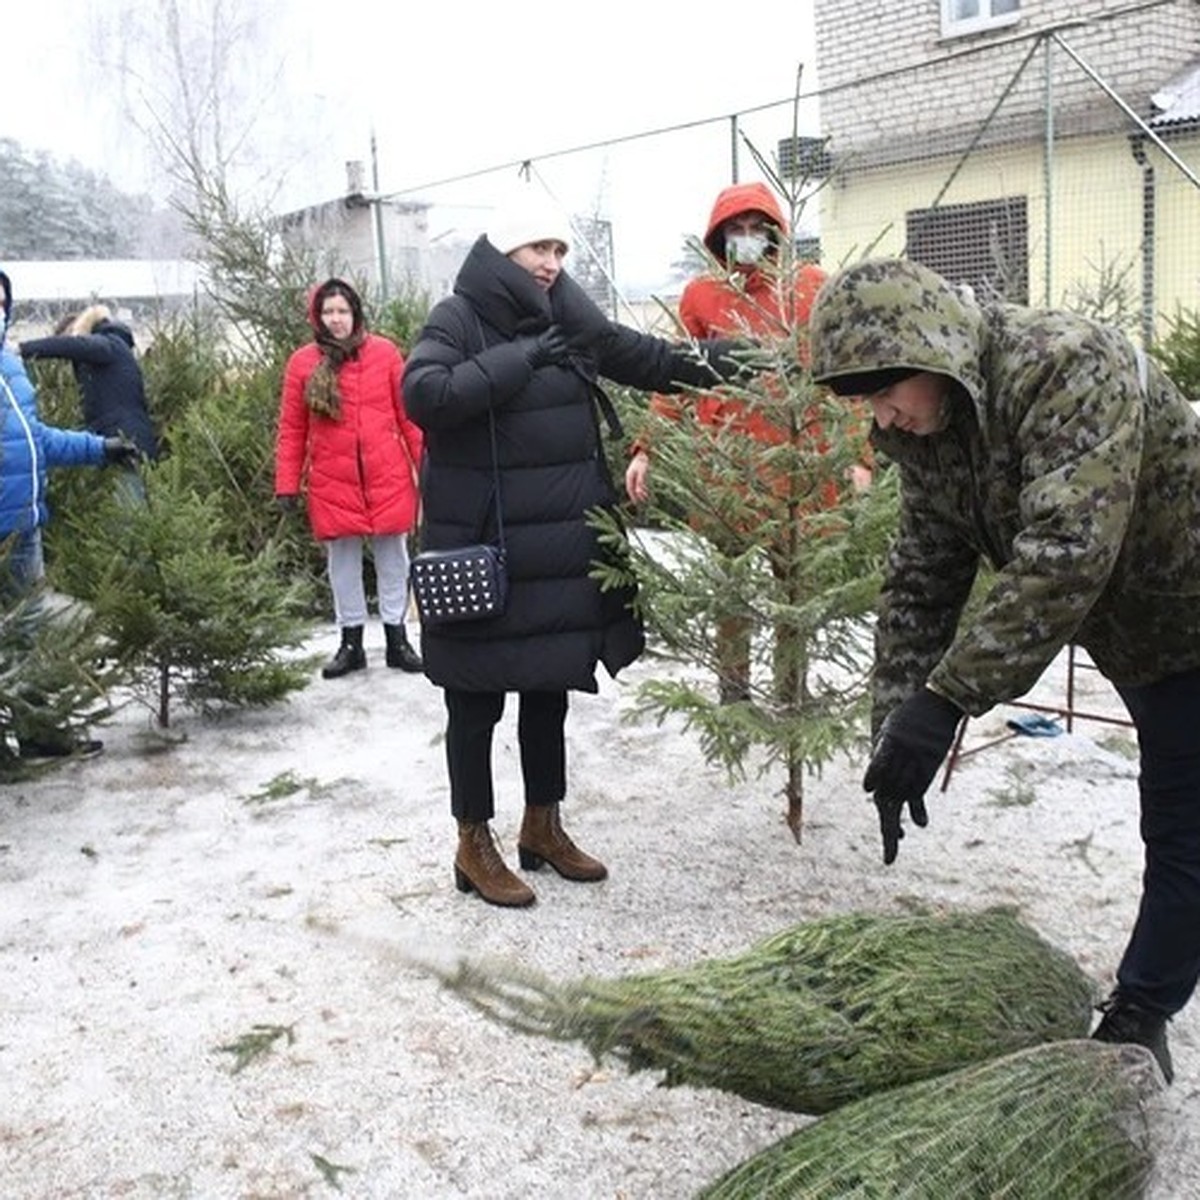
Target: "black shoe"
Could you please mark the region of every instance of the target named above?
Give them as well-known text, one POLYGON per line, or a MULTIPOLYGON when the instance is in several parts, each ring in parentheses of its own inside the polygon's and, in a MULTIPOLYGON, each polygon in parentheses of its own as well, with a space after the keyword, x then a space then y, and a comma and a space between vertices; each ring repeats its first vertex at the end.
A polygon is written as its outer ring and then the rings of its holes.
POLYGON ((322 668, 322 675, 326 680, 340 677, 355 671, 366 669, 367 664, 365 653, 361 647, 357 648, 343 645, 338 650, 328 664, 322 668))
POLYGON ((338 678, 352 672, 365 669, 367 665, 366 656, 362 646, 363 626, 342 628, 341 643, 333 658, 322 669, 322 676, 326 679, 338 678))
POLYGON ((34 740, 20 740, 18 748, 19 759, 28 762, 72 758, 92 758, 103 752, 104 742, 94 739, 84 739, 73 742, 46 742, 34 740))
POLYGON ((412 673, 423 672, 423 662, 408 640, 404 626, 385 624, 386 653, 385 660, 388 667, 412 673))
POLYGON ((1108 1043, 1131 1043, 1146 1047, 1154 1056, 1168 1085, 1174 1081, 1173 1066, 1167 1042, 1166 1017, 1121 997, 1116 991, 1097 1007, 1104 1014, 1091 1038, 1108 1043))

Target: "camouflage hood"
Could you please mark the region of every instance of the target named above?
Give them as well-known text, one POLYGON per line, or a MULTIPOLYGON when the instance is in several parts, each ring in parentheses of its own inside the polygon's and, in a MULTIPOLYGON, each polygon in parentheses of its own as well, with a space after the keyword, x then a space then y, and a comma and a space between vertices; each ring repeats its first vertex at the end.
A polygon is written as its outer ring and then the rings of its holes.
POLYGON ((876 371, 906 369, 935 372, 956 379, 978 405, 984 388, 979 366, 984 324, 983 313, 965 291, 960 290, 920 264, 896 259, 884 259, 861 262, 831 277, 820 290, 813 307, 809 330, 814 382, 825 384, 876 371))
POLYGON ((1068 641, 1083 647, 1103 674, 1118 684, 1139 685, 1200 666, 1200 419, 1157 366, 1143 357, 1120 331, 1074 313, 1003 304, 981 305, 922 265, 896 260, 863 261, 831 278, 817 295, 810 326, 814 378, 845 395, 869 384, 868 373, 921 369, 952 378, 971 402, 954 407, 945 429, 923 436, 874 425, 871 441, 899 471, 901 501, 898 525, 888 556, 877 617, 873 689, 876 722, 925 683, 974 716, 1029 691, 1068 641), (959 621, 984 562, 993 570, 967 621, 959 621))

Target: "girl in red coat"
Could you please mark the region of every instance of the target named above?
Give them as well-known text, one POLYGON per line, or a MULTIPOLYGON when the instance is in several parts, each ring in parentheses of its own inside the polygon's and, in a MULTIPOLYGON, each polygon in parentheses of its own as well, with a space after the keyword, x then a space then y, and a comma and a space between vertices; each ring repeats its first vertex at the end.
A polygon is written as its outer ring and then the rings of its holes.
POLYGON ((293 507, 305 486, 312 533, 325 544, 336 619, 341 631, 341 646, 321 674, 331 679, 367 667, 361 638, 367 614, 362 555, 364 538, 371 539, 388 666, 417 673, 423 665, 408 640, 403 622, 408 604, 408 557, 406 535, 416 522, 419 504, 417 474, 423 448, 422 431, 406 416, 400 388, 404 361, 394 342, 367 331, 360 296, 347 282, 333 277, 313 290, 309 314, 315 340, 292 354, 285 368, 277 439, 275 493, 287 507, 293 507))

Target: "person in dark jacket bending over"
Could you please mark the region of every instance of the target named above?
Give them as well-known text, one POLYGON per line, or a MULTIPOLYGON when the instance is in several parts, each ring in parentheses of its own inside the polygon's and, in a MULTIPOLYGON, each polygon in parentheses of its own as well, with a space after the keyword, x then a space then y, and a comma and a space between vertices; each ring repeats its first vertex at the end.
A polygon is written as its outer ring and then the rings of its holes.
POLYGON ((873 412, 872 443, 899 467, 901 519, 887 562, 876 631, 872 755, 863 780, 879 811, 885 864, 895 860, 906 806, 915 826, 927 824, 924 797, 963 719, 1025 694, 1068 643, 1080 644, 1121 695, 1138 731, 1145 871, 1139 913, 1094 1038, 1145 1045, 1172 1079, 1165 1023, 1191 998, 1200 975, 1200 485, 1200 418, 1167 378, 1119 332, 1072 313, 977 302, 930 270, 912 262, 891 259, 858 263, 828 280, 817 296, 810 327, 813 378, 843 396, 866 396, 873 412), (996 578, 968 621, 959 620, 983 557, 995 568, 996 578))
MULTIPOLYGON (((569 881, 602 881, 606 865, 579 849, 562 827, 559 808, 566 791, 565 721, 570 690, 596 692, 595 667, 601 661, 612 676, 639 656, 645 640, 629 594, 602 590, 589 573, 602 552, 587 513, 617 503, 600 442, 593 387, 597 375, 640 389, 665 391, 715 383, 714 368, 692 347, 674 345, 609 321, 561 267, 570 244, 567 221, 532 196, 510 216, 495 220, 471 248, 450 297, 436 304, 409 355, 403 381, 406 408, 426 434, 422 484, 424 511, 423 548, 438 551, 496 538, 496 503, 501 503, 511 589, 505 613, 499 617, 422 629, 425 673, 443 689, 448 715, 446 742, 452 813, 459 825, 455 884, 498 906, 533 904, 536 894, 503 861, 493 841, 492 737, 508 692, 520 693, 518 734, 526 803, 518 840, 519 864, 529 871, 547 863, 569 881), (490 416, 495 420, 500 496, 495 495, 490 416)), ((731 370, 727 342, 706 347, 721 371, 731 370)))
MULTIPOLYGON (((104 437, 123 437, 137 446, 138 457, 153 462, 159 455, 158 439, 148 409, 143 375, 134 351, 134 336, 128 324, 115 320, 106 305, 90 305, 70 320, 60 335, 24 340, 19 345, 20 354, 27 363, 39 360, 69 360, 81 393, 85 428, 104 437)), ((123 488, 134 497, 145 495, 135 461, 131 459, 121 478, 123 488)))

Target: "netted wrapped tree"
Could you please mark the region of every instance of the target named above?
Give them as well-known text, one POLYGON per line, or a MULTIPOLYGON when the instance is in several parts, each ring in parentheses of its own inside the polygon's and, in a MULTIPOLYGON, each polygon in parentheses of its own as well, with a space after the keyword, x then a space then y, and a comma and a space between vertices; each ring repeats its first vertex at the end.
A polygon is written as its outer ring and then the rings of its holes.
POLYGON ((824 1113, 851 1101, 1039 1043, 1086 1036, 1096 995, 1095 985, 1069 956, 1052 946, 1008 909, 887 916, 852 914, 798 924, 733 955, 648 974, 558 982, 523 966, 462 959, 453 965, 426 963, 445 986, 494 1020, 521 1032, 585 1044, 599 1061, 612 1057, 632 1070, 662 1071, 665 1086, 714 1087, 778 1109, 824 1113))
POLYGON ((793 1133, 727 1173, 700 1193, 698 1200, 874 1200, 1050 1200, 1136 1200, 1144 1194, 1151 1173, 1153 1144, 1145 1103, 1162 1085, 1153 1057, 1143 1047, 1072 1040, 1032 1048, 858 1101, 793 1133))

